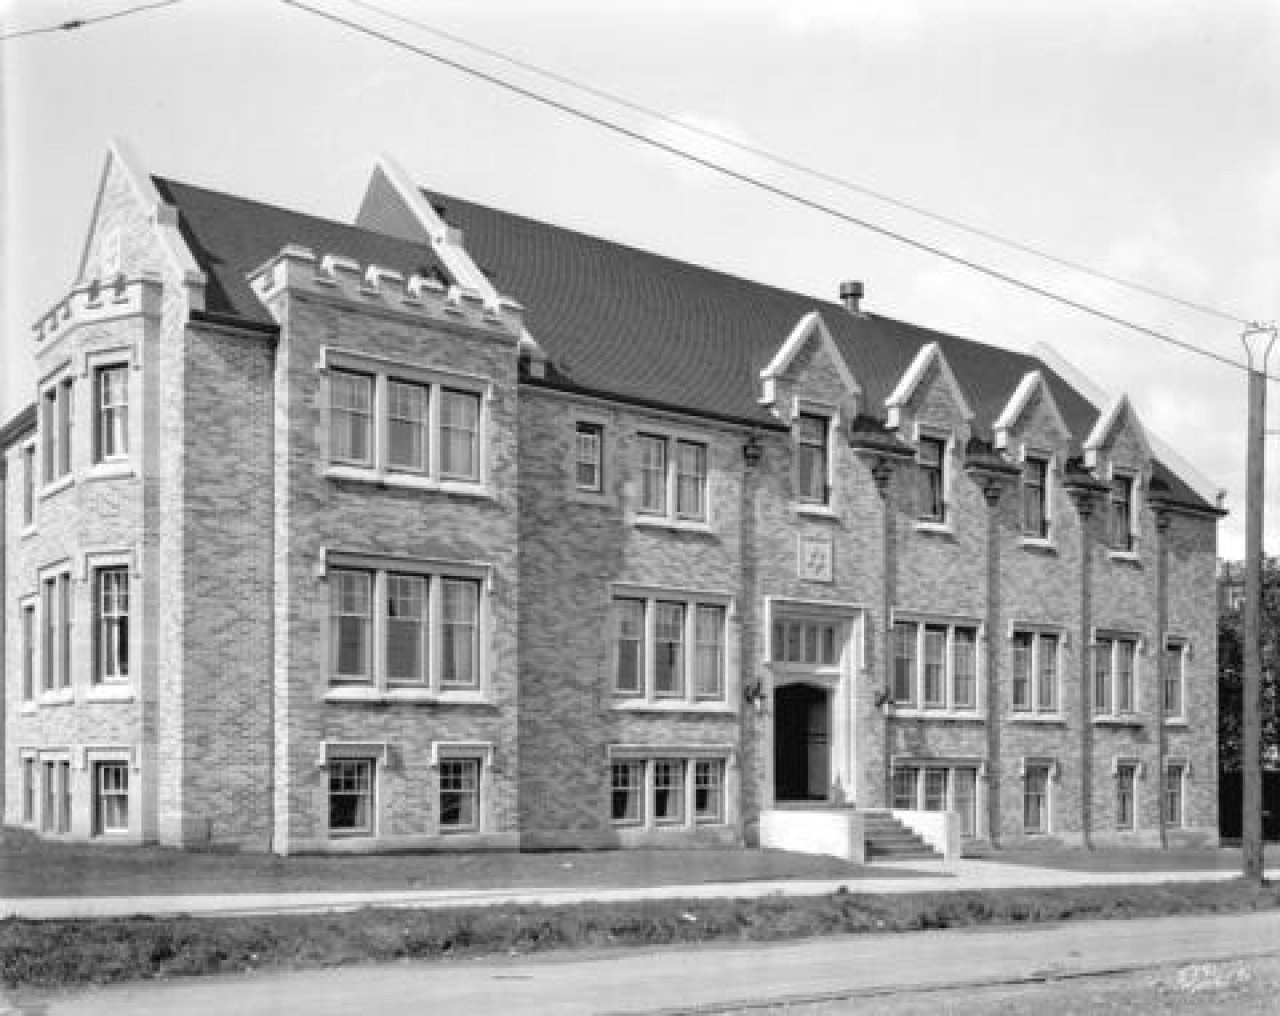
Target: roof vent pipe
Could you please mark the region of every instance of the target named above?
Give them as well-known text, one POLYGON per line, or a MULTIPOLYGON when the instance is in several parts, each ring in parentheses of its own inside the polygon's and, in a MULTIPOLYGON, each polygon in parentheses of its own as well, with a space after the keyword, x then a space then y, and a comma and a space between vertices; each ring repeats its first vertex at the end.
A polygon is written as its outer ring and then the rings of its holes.
POLYGON ((839 298, 847 311, 854 314, 861 314, 860 304, 865 292, 863 282, 859 280, 849 280, 841 283, 839 287, 839 298))

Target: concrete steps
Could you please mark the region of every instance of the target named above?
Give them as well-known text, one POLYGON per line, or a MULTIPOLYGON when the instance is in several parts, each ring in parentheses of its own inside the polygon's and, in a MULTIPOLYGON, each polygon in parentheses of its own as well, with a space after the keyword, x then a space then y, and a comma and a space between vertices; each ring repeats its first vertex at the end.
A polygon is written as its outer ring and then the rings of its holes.
POLYGON ((878 858, 896 859, 901 858, 914 858, 940 860, 942 856, 931 847, 917 834, 913 832, 886 811, 863 811, 865 854, 868 861, 878 858))

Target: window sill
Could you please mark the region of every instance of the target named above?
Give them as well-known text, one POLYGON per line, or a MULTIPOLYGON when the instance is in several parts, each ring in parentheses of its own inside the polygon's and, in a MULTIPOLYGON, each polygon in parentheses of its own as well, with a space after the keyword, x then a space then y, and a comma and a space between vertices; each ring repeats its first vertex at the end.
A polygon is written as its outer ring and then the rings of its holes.
POLYGON ((573 503, 583 505, 595 507, 610 508, 615 506, 615 500, 611 495, 601 492, 594 492, 572 489, 567 493, 567 500, 573 503))
POLYGON ((1119 563, 1136 565, 1140 563, 1139 554, 1134 550, 1124 551, 1112 549, 1108 549, 1107 555, 1109 560, 1119 563))
POLYGON ((960 711, 941 709, 924 709, 913 707, 903 707, 889 706, 888 716, 895 718, 919 720, 935 720, 947 722, 973 722, 980 723, 985 722, 985 716, 978 709, 960 711))
POLYGON ((326 467, 323 474, 326 479, 362 483, 379 487, 423 491, 471 497, 487 500, 496 500, 496 495, 490 487, 480 482, 446 479, 392 471, 341 465, 331 465, 326 467))
POLYGON ((1051 539, 1043 538, 1039 538, 1022 536, 1019 541, 1020 548, 1033 552, 1056 555, 1058 551, 1056 546, 1051 539))
POLYGON ((632 524, 639 527, 662 529, 677 532, 686 532, 710 535, 712 530, 709 524, 705 521, 674 519, 665 516, 647 515, 636 514, 631 520, 632 524))
POLYGON ((1066 718, 1057 713, 1033 714, 1017 712, 1008 716, 1008 722, 1035 725, 1065 726, 1066 718))
POLYGON ((41 693, 37 701, 39 706, 64 706, 74 704, 74 697, 73 692, 69 689, 58 692, 47 692, 41 693))
POLYGON ((673 700, 617 699, 612 704, 612 709, 619 712, 654 713, 681 713, 734 716, 738 710, 724 700, 691 701, 683 699, 673 700))
POLYGON ((39 499, 43 500, 51 497, 70 487, 75 483, 74 473, 69 473, 55 481, 42 487, 39 492, 39 499))
POLYGON ((1145 726, 1145 721, 1138 715, 1099 715, 1092 717, 1092 724, 1096 726, 1125 727, 1139 728, 1145 726))
POLYGON ((839 519, 839 515, 831 505, 813 503, 793 502, 792 509, 795 515, 808 518, 823 519, 835 521, 839 519))
POLYGON ((132 465, 128 460, 107 462, 94 464, 85 475, 86 481, 95 481, 116 479, 133 478, 136 474, 132 465))
POLYGON ((920 533, 933 534, 943 536, 954 536, 954 530, 951 524, 943 521, 925 520, 917 520, 914 524, 915 530, 920 533))
POLYGON ((1166 728, 1185 729, 1189 729, 1190 725, 1189 721, 1184 717, 1165 717, 1162 722, 1166 728))
POLYGON ((85 699, 91 702, 132 702, 136 698, 132 685, 123 683, 118 685, 103 684, 91 686, 86 692, 85 699))
POLYGON ((37 712, 37 706, 34 700, 26 700, 21 703, 18 710, 19 714, 24 715, 35 715, 37 712))
POLYGON ((23 528, 21 532, 21 538, 25 540, 36 536, 38 531, 34 523, 23 528))
POLYGON ((397 688, 383 689, 368 687, 339 687, 329 687, 323 696, 326 703, 347 703, 391 705, 399 704, 446 705, 493 705, 492 700, 480 691, 438 691, 414 688, 397 688))

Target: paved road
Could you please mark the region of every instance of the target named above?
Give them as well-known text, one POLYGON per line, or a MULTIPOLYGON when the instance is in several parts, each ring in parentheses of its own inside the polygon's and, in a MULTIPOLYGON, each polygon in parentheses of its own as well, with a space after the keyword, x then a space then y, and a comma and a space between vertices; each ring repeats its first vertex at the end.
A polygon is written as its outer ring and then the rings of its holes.
POLYGON ((927 986, 985 984, 1135 969, 1166 964, 1280 955, 1280 913, 1201 916, 842 937, 775 945, 744 945, 556 954, 538 958, 397 964, 126 986, 49 999, 27 994, 9 998, 10 1011, 103 1016, 194 1016, 304 1014, 311 1016, 347 1016, 352 1013, 499 1014, 503 1016, 609 1014, 733 1010, 743 1003, 833 999, 927 986))
MULTIPOLYGON (((825 880, 790 880, 631 887, 627 888, 410 890, 339 892, 231 893, 200 895, 0 898, 0 917, 43 919, 179 914, 211 915, 338 912, 368 906, 435 909, 504 904, 568 904, 582 902, 629 902, 651 899, 755 898, 773 895, 802 896, 824 895, 843 888, 855 893, 898 893, 1107 885, 1125 885, 1229 880, 1238 876, 1237 870, 1112 872, 1071 871, 978 860, 963 860, 948 864, 940 862, 880 862, 874 867, 885 872, 883 877, 825 880)), ((1280 878, 1280 870, 1269 870, 1268 879, 1280 878)))

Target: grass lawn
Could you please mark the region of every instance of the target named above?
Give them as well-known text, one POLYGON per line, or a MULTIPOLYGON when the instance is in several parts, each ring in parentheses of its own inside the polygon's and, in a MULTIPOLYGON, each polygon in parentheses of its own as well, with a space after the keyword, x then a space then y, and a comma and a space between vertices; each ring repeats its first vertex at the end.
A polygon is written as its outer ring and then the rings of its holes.
MULTIPOLYGON (((1242 867, 1241 851, 1237 848, 1176 848, 1168 850, 1115 848, 1100 848, 1093 850, 998 850, 983 854, 981 859, 995 862, 1072 871, 1103 872, 1135 872, 1150 871, 1171 872, 1205 870, 1240 871, 1242 867)), ((1280 844, 1268 844, 1265 851, 1265 862, 1268 868, 1280 867, 1280 844)))
POLYGON ((120 847, 42 842, 27 834, 6 832, 0 844, 0 898, 55 896, 110 896, 411 889, 415 890, 513 887, 594 888, 790 879, 855 879, 869 877, 912 877, 913 872, 855 865, 838 859, 770 850, 646 850, 527 853, 452 853, 355 856, 308 856, 283 858, 257 853, 187 852, 158 847, 120 847))
POLYGON ((1280 906, 1280 886, 1253 887, 1234 881, 1176 886, 1111 887, 940 894, 876 895, 842 891, 819 897, 776 897, 752 900, 664 901, 535 907, 509 906, 433 911, 371 909, 335 915, 288 915, 229 918, 136 918, 76 921, 0 920, 0 983, 7 987, 51 988, 188 975, 239 973, 272 968, 304 968, 366 962, 429 961, 490 954, 511 955, 560 949, 669 945, 691 946, 699 942, 767 941, 864 932, 896 932, 951 927, 1275 909, 1280 906))

